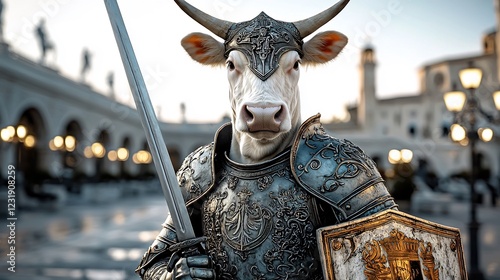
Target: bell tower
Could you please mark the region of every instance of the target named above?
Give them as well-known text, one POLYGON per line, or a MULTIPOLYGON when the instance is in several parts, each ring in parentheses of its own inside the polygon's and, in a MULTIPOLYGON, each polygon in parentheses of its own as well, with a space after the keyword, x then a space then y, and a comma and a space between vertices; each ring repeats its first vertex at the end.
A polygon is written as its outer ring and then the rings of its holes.
POLYGON ((374 47, 368 46, 362 50, 360 62, 360 91, 358 111, 358 124, 365 130, 373 128, 374 122, 374 113, 377 101, 376 96, 375 73, 376 61, 374 47))

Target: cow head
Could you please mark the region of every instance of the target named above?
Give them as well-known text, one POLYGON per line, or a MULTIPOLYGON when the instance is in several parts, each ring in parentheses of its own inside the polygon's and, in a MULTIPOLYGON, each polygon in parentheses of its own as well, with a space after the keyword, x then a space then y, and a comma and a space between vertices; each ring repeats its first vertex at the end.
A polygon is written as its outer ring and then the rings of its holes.
POLYGON ((233 160, 242 163, 256 163, 273 157, 290 145, 294 135, 301 123, 298 82, 300 65, 313 65, 327 62, 335 58, 347 43, 347 37, 339 32, 329 31, 320 33, 304 43, 302 39, 311 34, 338 14, 350 0, 343 0, 319 14, 307 19, 292 23, 277 21, 262 13, 250 21, 239 23, 234 23, 218 19, 206 14, 182 0, 175 0, 178 5, 190 16, 225 41, 222 43, 208 35, 200 33, 192 33, 183 38, 181 44, 193 59, 205 65, 226 65, 230 89, 230 98, 232 113, 233 135, 229 157, 233 160))

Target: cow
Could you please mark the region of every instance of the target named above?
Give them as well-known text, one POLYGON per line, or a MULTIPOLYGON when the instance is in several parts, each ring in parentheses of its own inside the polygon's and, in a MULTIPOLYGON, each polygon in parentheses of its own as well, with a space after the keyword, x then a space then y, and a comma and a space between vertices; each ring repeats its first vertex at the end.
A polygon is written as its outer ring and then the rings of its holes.
POLYGON ((177 176, 195 231, 207 238, 198 254, 185 254, 185 249, 173 250, 179 246, 172 220, 168 216, 160 233, 142 259, 136 271, 144 279, 322 279, 319 251, 316 242, 315 230, 321 227, 339 223, 370 215, 386 209, 397 208, 373 162, 363 151, 348 140, 340 140, 328 135, 319 123, 319 114, 302 121, 300 111, 300 100, 298 84, 301 65, 315 65, 329 62, 337 56, 349 41, 341 32, 327 31, 317 34, 306 42, 302 41, 338 14, 350 1, 342 0, 324 11, 312 17, 292 23, 275 20, 263 12, 250 21, 235 23, 212 17, 182 0, 174 0, 184 12, 222 39, 223 44, 208 34, 192 33, 182 39, 181 44, 193 60, 205 65, 217 66, 226 65, 231 109, 231 123, 222 126, 216 134, 214 142, 198 149, 188 156, 178 171, 177 176))
MULTIPOLYGON (((300 72, 300 65, 314 65, 326 63, 335 58, 347 44, 348 40, 344 34, 334 31, 327 31, 318 34, 302 45, 302 54, 294 50, 283 53, 279 62, 279 67, 265 80, 258 77, 248 66, 250 62, 247 56, 239 50, 227 52, 224 45, 209 35, 198 33, 192 33, 182 39, 181 44, 193 60, 202 64, 214 66, 226 65, 229 84, 229 99, 231 103, 231 120, 234 125, 230 156, 233 160, 243 163, 255 163, 272 158, 289 146, 301 123, 300 98, 298 83, 300 72)), ((300 33, 301 38, 306 37, 332 18, 342 10, 349 1, 343 0, 317 16, 298 22, 294 23, 300 33)), ((227 31, 233 23, 213 18, 199 11, 183 1, 175 1, 192 17, 224 40, 227 31)))

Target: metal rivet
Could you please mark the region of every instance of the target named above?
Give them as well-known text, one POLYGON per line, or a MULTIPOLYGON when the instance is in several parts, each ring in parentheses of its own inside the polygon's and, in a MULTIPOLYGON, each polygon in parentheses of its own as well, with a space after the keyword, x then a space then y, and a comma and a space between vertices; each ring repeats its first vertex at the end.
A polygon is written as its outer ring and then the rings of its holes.
POLYGON ((345 208, 346 210, 350 210, 351 209, 351 205, 350 204, 346 204, 345 208))

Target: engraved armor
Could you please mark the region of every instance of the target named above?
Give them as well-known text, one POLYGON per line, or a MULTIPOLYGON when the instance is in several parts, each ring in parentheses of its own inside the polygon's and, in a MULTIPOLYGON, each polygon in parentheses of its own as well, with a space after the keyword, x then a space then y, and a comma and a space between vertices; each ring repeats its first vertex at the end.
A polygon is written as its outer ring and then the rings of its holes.
MULTIPOLYGON (((198 234, 207 237, 206 252, 213 261, 217 279, 323 279, 316 235, 318 228, 369 215, 387 209, 396 207, 372 161, 357 146, 346 140, 340 140, 327 135, 320 125, 319 114, 310 118, 301 126, 292 146, 273 159, 259 164, 242 165, 232 161, 225 155, 229 148, 231 129, 230 125, 223 126, 218 132, 214 143, 200 148, 187 157, 177 176, 187 204, 192 214, 193 225, 198 234)), ((168 247, 175 242, 175 231, 168 219, 161 233, 146 254, 138 268, 138 273, 145 279, 158 279, 163 272, 170 254, 168 247)))
POLYGON ((315 230, 319 224, 315 202, 312 196, 296 183, 289 166, 290 149, 270 161, 253 165, 239 165, 225 158, 217 177, 217 184, 208 195, 203 204, 203 230, 207 238, 207 250, 215 264, 216 275, 221 279, 319 279, 322 274, 318 257, 315 230))

